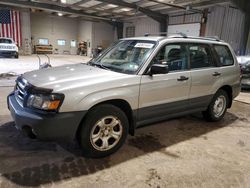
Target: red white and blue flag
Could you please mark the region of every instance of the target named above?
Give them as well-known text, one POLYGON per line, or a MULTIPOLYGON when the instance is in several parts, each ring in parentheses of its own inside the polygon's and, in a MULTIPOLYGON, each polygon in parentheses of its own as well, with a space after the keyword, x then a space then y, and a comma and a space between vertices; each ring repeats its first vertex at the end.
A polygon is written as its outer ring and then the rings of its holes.
POLYGON ((20 12, 15 10, 7 10, 3 9, 1 10, 0 11, 0 37, 5 37, 12 38, 20 48, 22 42, 21 27, 20 12))

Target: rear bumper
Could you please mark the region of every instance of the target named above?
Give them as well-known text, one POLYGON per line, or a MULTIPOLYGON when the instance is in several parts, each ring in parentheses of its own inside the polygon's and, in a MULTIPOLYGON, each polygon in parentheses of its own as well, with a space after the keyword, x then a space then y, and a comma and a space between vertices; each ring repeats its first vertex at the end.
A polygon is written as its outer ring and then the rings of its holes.
POLYGON ((243 77, 241 81, 241 88, 245 89, 249 89, 250 87, 250 76, 247 77, 249 78, 245 78, 243 77))
POLYGON ((31 110, 23 107, 17 102, 15 97, 13 93, 8 96, 8 107, 14 120, 17 129, 22 130, 28 127, 30 128, 37 138, 44 140, 62 140, 73 141, 75 138, 76 132, 79 126, 82 119, 87 112, 78 112, 56 113, 38 113, 31 110))

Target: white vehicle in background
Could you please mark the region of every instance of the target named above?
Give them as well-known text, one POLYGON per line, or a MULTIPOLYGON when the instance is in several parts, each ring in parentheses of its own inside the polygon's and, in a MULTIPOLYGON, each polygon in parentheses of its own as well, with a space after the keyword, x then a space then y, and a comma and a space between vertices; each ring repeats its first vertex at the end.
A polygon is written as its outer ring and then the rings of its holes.
POLYGON ((19 57, 18 48, 14 41, 12 40, 14 39, 2 37, 0 39, 0 56, 5 57, 13 57, 17 58, 19 57))
POLYGON ((241 88, 244 89, 250 89, 250 57, 249 55, 247 56, 238 56, 237 59, 239 64, 241 68, 242 77, 241 82, 241 88))

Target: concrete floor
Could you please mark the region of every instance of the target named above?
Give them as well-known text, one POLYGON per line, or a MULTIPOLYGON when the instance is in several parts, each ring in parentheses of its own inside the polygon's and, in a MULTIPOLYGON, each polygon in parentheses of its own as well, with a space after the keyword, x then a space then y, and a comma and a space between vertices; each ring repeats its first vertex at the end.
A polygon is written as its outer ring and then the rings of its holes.
MULTIPOLYGON (((39 60, 37 56, 37 55, 32 55, 30 56, 20 56, 19 59, 9 58, 0 58, 0 74, 3 73, 13 72, 17 74, 21 74, 28 71, 39 69, 39 60)), ((52 66, 58 66, 66 64, 83 63, 87 62, 90 58, 85 56, 71 55, 47 55, 50 57, 50 61, 52 66)), ((43 63, 48 62, 48 61, 47 57, 43 55, 39 55, 41 59, 41 63, 43 63)))
MULTIPOLYGON (((20 56, 19 59, 9 58, 0 58, 0 87, 3 86, 14 86, 15 82, 17 76, 26 72, 39 69, 39 60, 37 56, 38 55, 32 55, 30 56, 20 56), (14 73, 12 74, 16 76, 8 76, 8 73, 14 73)), ((85 56, 71 55, 48 55, 50 59, 50 63, 53 67, 60 66, 67 64, 85 63, 89 61, 90 59, 91 58, 85 56)), ((48 62, 47 56, 43 55, 39 55, 42 64, 48 62)))
MULTIPOLYGON (((86 159, 81 156, 82 151, 76 144, 68 143, 42 142, 38 140, 32 140, 24 136, 18 131, 15 128, 6 105, 6 97, 13 89, 14 81, 14 77, 7 80, 4 78, 0 79, 0 188, 25 186, 32 187, 38 186, 45 187, 134 187, 195 187, 199 188, 206 187, 250 187, 250 93, 245 91, 240 94, 233 103, 233 107, 227 113, 223 121, 216 123, 210 123, 206 122, 197 114, 167 121, 136 130, 136 136, 129 136, 126 143, 118 152, 111 156, 103 159, 86 159)), ((0 72, 16 71, 19 74, 25 71, 30 70, 37 69, 37 61, 36 56, 21 57, 18 61, 11 59, 9 63, 6 59, 0 59, 0 72), (12 69, 18 64, 18 69, 12 69)), ((71 63, 85 62, 89 60, 82 56, 52 56, 51 61, 54 66, 71 63)))
POLYGON ((81 156, 81 149, 75 144, 48 142, 43 142, 26 138, 19 132, 15 128, 6 106, 6 97, 13 87, 0 87, 0 187, 17 187, 21 186, 64 187, 143 187, 195 187, 199 188, 204 187, 250 187, 250 93, 244 93, 244 103, 235 101, 232 108, 226 115, 223 121, 216 123, 207 123, 198 115, 189 116, 160 123, 136 130, 136 137, 129 136, 125 145, 116 153, 109 157, 101 159, 86 159, 81 156))

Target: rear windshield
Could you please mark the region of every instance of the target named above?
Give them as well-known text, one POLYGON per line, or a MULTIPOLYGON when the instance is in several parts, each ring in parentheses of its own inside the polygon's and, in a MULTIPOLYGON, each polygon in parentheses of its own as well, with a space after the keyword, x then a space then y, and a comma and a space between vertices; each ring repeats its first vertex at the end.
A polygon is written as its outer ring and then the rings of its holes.
POLYGON ((0 39, 0 43, 11 44, 12 44, 12 40, 8 39, 0 39))

